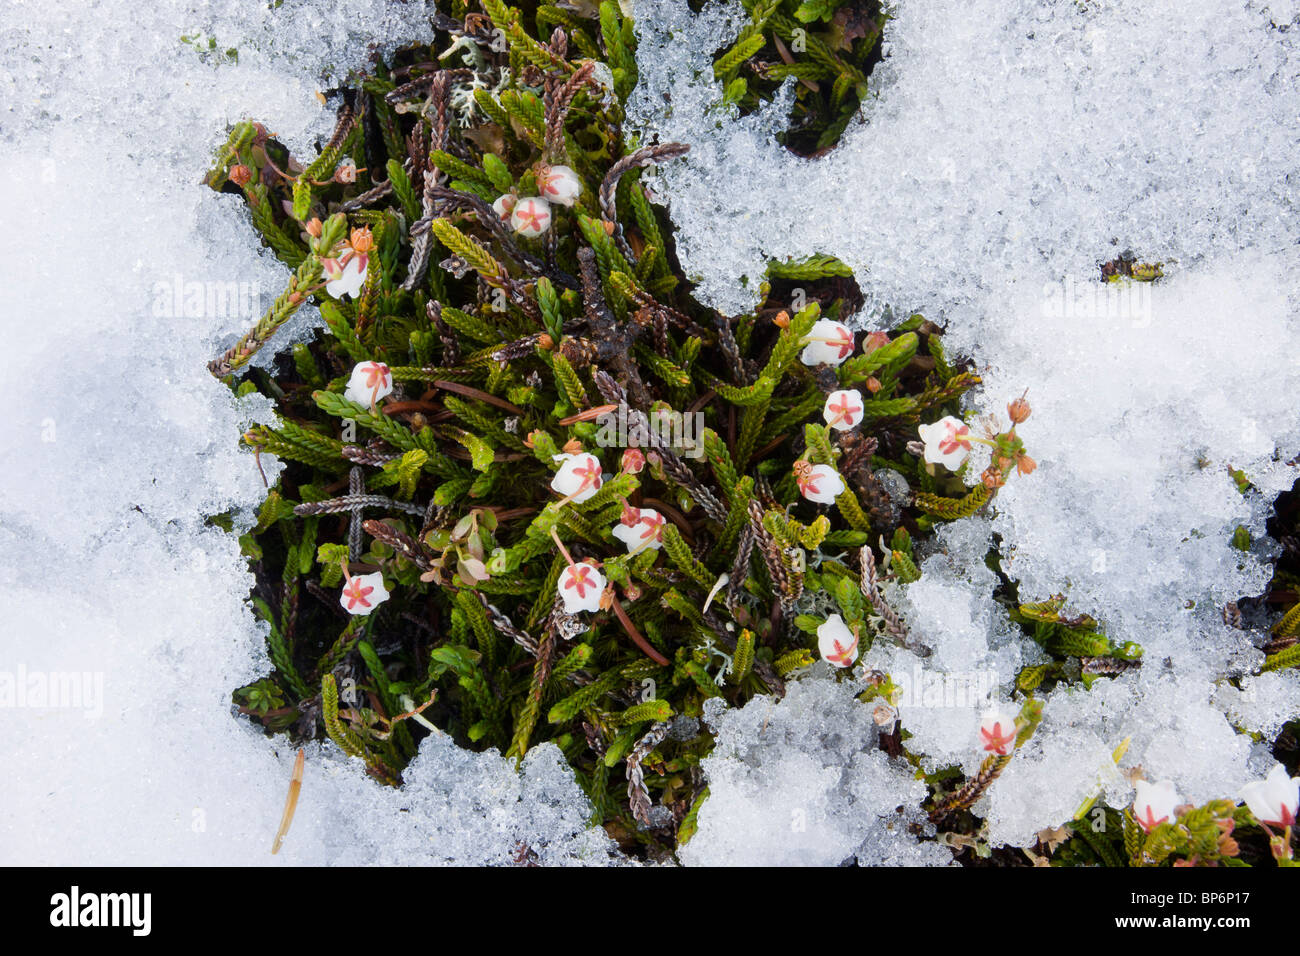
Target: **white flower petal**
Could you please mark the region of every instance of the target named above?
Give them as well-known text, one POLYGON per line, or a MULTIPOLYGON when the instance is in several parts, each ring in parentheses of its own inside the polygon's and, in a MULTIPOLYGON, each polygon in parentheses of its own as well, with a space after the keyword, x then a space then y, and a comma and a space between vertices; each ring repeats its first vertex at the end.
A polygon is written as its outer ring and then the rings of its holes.
POLYGON ((367 361, 355 365, 348 382, 344 395, 349 400, 368 407, 391 394, 393 390, 391 371, 387 365, 379 362, 367 361))
POLYGON ((389 598, 390 594, 385 587, 381 571, 368 574, 351 576, 345 580, 340 598, 340 604, 348 613, 358 616, 368 616, 372 611, 389 598))
POLYGON ((542 235, 551 227, 552 217, 550 206, 546 199, 539 197, 527 197, 519 200, 513 207, 510 220, 512 228, 522 236, 534 238, 542 235))
POLYGON ((574 455, 568 454, 555 456, 556 460, 563 460, 561 467, 553 477, 550 485, 553 490, 577 503, 583 502, 595 495, 602 485, 604 480, 599 460, 589 452, 574 455))
POLYGON ((582 184, 576 173, 569 166, 557 165, 548 168, 538 182, 538 188, 542 197, 550 202, 572 207, 582 192, 582 184))
POLYGON ((832 614, 817 629, 819 653, 822 659, 838 668, 850 667, 857 655, 858 640, 838 614, 832 614))
POLYGON ((823 319, 816 322, 809 333, 806 345, 801 354, 801 360, 805 365, 812 366, 823 364, 838 366, 852 355, 855 347, 853 334, 844 323, 823 319))
POLYGON ((563 570, 557 584, 557 593, 563 602, 566 613, 573 614, 583 611, 594 612, 600 610, 600 600, 606 586, 605 577, 592 565, 583 563, 569 566, 563 570))

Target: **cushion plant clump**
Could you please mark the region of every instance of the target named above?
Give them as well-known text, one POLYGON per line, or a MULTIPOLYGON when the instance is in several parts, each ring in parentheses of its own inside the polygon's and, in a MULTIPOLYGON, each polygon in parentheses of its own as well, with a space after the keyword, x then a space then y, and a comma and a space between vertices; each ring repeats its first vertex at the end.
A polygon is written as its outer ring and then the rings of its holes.
MULTIPOLYGON (((438 42, 400 50, 335 92, 337 127, 314 159, 295 158, 259 123, 236 124, 206 180, 214 189, 242 195, 259 233, 293 275, 264 317, 209 368, 238 392, 272 399, 277 418, 242 436, 251 452, 283 462, 250 531, 242 536, 274 671, 234 694, 240 712, 297 742, 326 735, 381 783, 398 786, 424 735, 445 731, 461 745, 519 757, 546 741, 562 750, 601 823, 627 853, 659 859, 690 838, 709 789, 700 765, 713 746, 708 713, 772 694, 821 659, 843 681, 875 641, 928 652, 885 594, 920 578, 912 540, 985 509, 1005 483, 1036 468, 1015 430, 1031 413, 1025 398, 1008 406, 1008 425, 964 423, 959 402, 980 381, 966 362, 945 355, 940 328, 915 314, 886 332, 856 333, 845 324, 862 302, 847 268, 829 257, 772 265, 760 309, 729 317, 699 307, 680 275, 652 170, 686 155, 678 143, 638 144, 623 125, 623 105, 636 82, 632 22, 615 2, 589 10, 457 0, 437 20, 438 42), (300 308, 316 306, 325 326, 268 365, 249 361, 300 308)), ((987 755, 977 775, 931 774, 930 822, 977 847, 973 805, 1032 735, 1043 713, 1036 689, 1074 680, 1084 684, 1141 664, 1141 648, 1112 645, 1095 624, 1053 603, 1017 606, 1013 616, 1051 659, 1018 675, 1019 709, 990 716, 979 730, 987 755)), ((718 74, 738 101, 756 95, 739 79, 770 21, 777 52, 798 20, 823 25, 813 38, 836 55, 816 73, 767 64, 755 76, 803 81, 800 142, 825 149, 852 115, 883 22, 877 10, 781 1, 753 9, 754 29, 722 57, 718 74)), ((1222 800, 1173 812, 1152 795, 1144 809, 1117 811, 1110 833, 1065 833, 1062 858, 1110 863, 1234 859, 1233 824, 1254 825, 1245 810, 1222 800)), ((899 691, 885 674, 870 672, 859 699, 879 715, 882 750, 921 769, 894 711, 899 691)))

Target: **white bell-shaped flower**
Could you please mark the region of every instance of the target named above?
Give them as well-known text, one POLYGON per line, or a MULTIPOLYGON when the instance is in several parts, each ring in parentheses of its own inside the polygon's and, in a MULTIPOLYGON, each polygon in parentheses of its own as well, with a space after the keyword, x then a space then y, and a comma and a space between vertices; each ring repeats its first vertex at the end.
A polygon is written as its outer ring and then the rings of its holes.
POLYGON ((839 614, 832 614, 817 629, 819 653, 821 658, 839 669, 851 666, 857 655, 858 639, 848 627, 839 614))
POLYGON ((555 460, 562 461, 561 467, 553 477, 550 485, 553 490, 575 503, 582 503, 596 494, 603 484, 603 478, 600 461, 591 453, 570 454, 564 453, 556 456, 555 460))
POLYGON ((1184 802, 1171 781, 1153 783, 1143 780, 1137 782, 1133 810, 1134 817, 1145 832, 1149 832, 1162 823, 1173 821, 1175 808, 1184 802))
POLYGON ((581 194, 583 189, 581 181, 577 175, 570 167, 562 165, 546 167, 540 171, 538 178, 538 191, 546 201, 572 207, 581 194))
POLYGON ((339 299, 346 295, 355 299, 359 297, 368 272, 368 255, 352 253, 339 259, 326 259, 322 261, 323 274, 326 279, 326 292, 334 298, 339 299))
POLYGON ((381 399, 391 394, 393 390, 391 371, 385 363, 367 361, 355 365, 348 382, 344 395, 348 400, 367 407, 372 407, 381 399))
POLYGON ((1274 765, 1266 778, 1248 784, 1242 788, 1241 796, 1256 819, 1262 823, 1282 827, 1292 826, 1296 823, 1297 812, 1300 807, 1300 778, 1289 777, 1281 763, 1274 765))
POLYGON ((1005 711, 994 711, 984 716, 981 722, 979 731, 982 750, 1000 756, 1006 756, 1014 752, 1017 733, 1015 716, 1005 711))
POLYGON ((806 344, 800 358, 804 365, 813 366, 824 364, 838 366, 853 354, 855 347, 853 334, 845 324, 824 318, 815 323, 805 340, 806 344))
POLYGON ((529 197, 518 200, 511 211, 510 220, 512 228, 521 235, 530 238, 535 238, 544 234, 551 227, 552 215, 550 205, 547 200, 539 197, 529 197))
POLYGON ((631 524, 621 521, 615 525, 612 531, 613 535, 625 544, 629 553, 636 553, 646 549, 659 549, 661 545, 662 529, 665 522, 664 516, 654 509, 640 509, 634 507, 626 510, 637 517, 631 524))
POLYGON ((600 609, 600 599, 606 587, 606 579, 593 565, 585 563, 569 564, 562 572, 557 583, 557 593, 563 602, 565 613, 572 614, 582 611, 594 612, 600 609))
POLYGON ((861 422, 865 414, 862 393, 856 389, 832 391, 826 401, 823 411, 824 419, 829 427, 844 431, 854 428, 861 422))
POLYGON ((972 446, 969 427, 966 423, 953 416, 947 416, 930 425, 920 425, 917 430, 924 444, 924 459, 927 463, 943 465, 950 470, 956 470, 970 453, 972 446))
POLYGON ((369 615, 377 606, 387 600, 390 595, 384 584, 382 572, 374 572, 369 574, 346 577, 340 599, 340 604, 349 614, 361 616, 369 615))
POLYGON ((812 465, 802 462, 795 472, 797 484, 801 495, 807 500, 820 504, 831 504, 846 488, 840 475, 832 466, 824 464, 812 465))
POLYGON ((493 202, 492 207, 495 213, 503 220, 509 219, 517 201, 513 194, 508 193, 500 196, 493 202))

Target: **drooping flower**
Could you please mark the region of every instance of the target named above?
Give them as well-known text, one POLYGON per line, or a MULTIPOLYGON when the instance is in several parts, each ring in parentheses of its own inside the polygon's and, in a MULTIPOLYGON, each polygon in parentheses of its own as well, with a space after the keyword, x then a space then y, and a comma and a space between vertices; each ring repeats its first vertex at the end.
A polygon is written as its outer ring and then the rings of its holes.
POLYGON ((812 465, 805 461, 797 461, 794 468, 796 480, 800 493, 805 499, 820 504, 831 504, 846 489, 840 474, 831 466, 824 464, 812 465))
POLYGON ((537 180, 539 193, 547 201, 571 207, 582 193, 582 184, 576 173, 569 166, 555 165, 539 169, 537 180))
POLYGON ((343 184, 352 184, 357 181, 358 169, 354 161, 350 158, 344 158, 338 165, 335 170, 333 176, 334 181, 343 184))
POLYGON ((983 716, 979 730, 982 749, 998 756, 1006 756, 1014 752, 1017 733, 1015 717, 1005 712, 994 712, 983 716))
POLYGON ((838 668, 850 667, 857 655, 858 638, 848 627, 839 614, 832 614, 817 629, 819 653, 824 660, 838 668))
POLYGON ((1263 780, 1254 781, 1242 787, 1241 796, 1256 819, 1262 823, 1282 827, 1293 826, 1297 819, 1297 813, 1300 808, 1300 778, 1290 778, 1281 763, 1275 765, 1263 780))
POLYGON ((625 510, 625 517, 613 527, 612 534, 626 545, 629 553, 635 553, 647 549, 659 549, 661 545, 662 531, 665 520, 664 516, 656 510, 631 507, 625 510))
POLYGON ((369 574, 346 577, 340 599, 340 604, 349 614, 361 616, 369 615, 377 606, 387 600, 390 595, 384 584, 382 572, 374 572, 369 574))
POLYGON ((594 612, 600 609, 600 601, 606 586, 606 580, 599 570, 586 562, 567 565, 562 572, 557 584, 557 592, 564 604, 565 613, 572 614, 582 611, 594 612))
POLYGON ((924 459, 927 463, 943 465, 950 470, 956 470, 966 458, 971 450, 972 446, 968 425, 953 416, 947 416, 932 424, 919 426, 918 431, 924 444, 924 459))
POLYGON ((634 474, 640 473, 644 468, 646 464, 646 457, 644 453, 636 448, 625 449, 621 457, 620 468, 623 473, 634 474))
POLYGON ((499 196, 493 203, 492 208, 497 215, 504 220, 509 219, 517 201, 516 196, 510 193, 499 196))
POLYGON ((230 167, 228 173, 229 179, 238 186, 242 187, 251 181, 252 173, 248 166, 237 164, 230 167))
POLYGON ((510 220, 512 228, 521 235, 530 238, 535 238, 545 233, 551 227, 552 217, 549 201, 539 197, 529 197, 519 200, 513 207, 510 220))
POLYGON ((550 484, 551 488, 566 498, 576 503, 582 503, 595 495, 602 485, 603 479, 600 461, 590 453, 565 454, 555 455, 555 460, 563 462, 550 484))
POLYGON ((367 276, 368 266, 368 257, 363 255, 352 255, 345 258, 322 260, 326 282, 326 291, 332 297, 341 299, 345 295, 357 299, 367 276))
POLYGON ((854 353, 854 334, 842 323, 831 320, 823 319, 815 323, 805 341, 807 343, 801 355, 801 361, 807 366, 816 366, 822 364, 839 365, 854 353))
POLYGON ((1172 782, 1164 781, 1153 784, 1145 780, 1137 781, 1133 810, 1134 817, 1145 833, 1149 832, 1159 825, 1172 819, 1176 808, 1183 802, 1172 782))
POLYGON ((368 271, 368 254, 373 246, 373 237, 368 226, 352 230, 349 241, 338 257, 322 259, 323 272, 327 280, 326 291, 333 298, 342 298, 345 294, 358 299, 368 271))
POLYGON ((826 401, 822 414, 828 426, 844 432, 857 426, 862 420, 864 413, 862 393, 855 389, 832 391, 826 401))
POLYGON ((393 391, 391 372, 387 364, 371 361, 355 364, 344 395, 347 399, 363 406, 373 407, 380 399, 390 395, 393 391))

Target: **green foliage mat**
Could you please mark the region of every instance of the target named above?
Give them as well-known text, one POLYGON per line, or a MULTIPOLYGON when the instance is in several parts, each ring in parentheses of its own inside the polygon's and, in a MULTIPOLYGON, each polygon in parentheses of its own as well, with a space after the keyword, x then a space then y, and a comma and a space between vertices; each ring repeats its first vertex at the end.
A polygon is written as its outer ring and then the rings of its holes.
MULTIPOLYGON (((436 20, 438 42, 402 50, 335 92, 337 129, 315 158, 301 164, 260 124, 237 124, 206 179, 211 188, 242 195, 256 228, 293 275, 266 315, 210 368, 238 393, 272 398, 277 418, 243 436, 249 450, 285 463, 241 544, 257 579, 253 602, 265 622, 272 673, 233 694, 241 713, 297 741, 327 735, 382 783, 397 784, 429 726, 517 757, 546 740, 562 749, 602 824, 628 851, 662 856, 691 835, 706 790, 699 767, 713 741, 698 719, 709 698, 739 707, 815 661, 818 626, 837 613, 866 650, 875 641, 913 641, 881 593, 880 576, 915 581, 912 536, 983 509, 997 489, 928 467, 914 453, 918 425, 952 413, 978 378, 942 351, 939 329, 918 315, 871 337, 843 364, 806 366, 799 358, 815 322, 847 316, 861 301, 847 268, 829 257, 772 266, 764 304, 752 314, 726 317, 698 307, 679 275, 666 218, 645 188, 646 167, 680 161, 684 146, 635 144, 624 132, 622 105, 636 82, 632 24, 611 1, 587 12, 484 0, 481 12, 458 2, 436 20), (582 187, 573 205, 551 204, 549 228, 536 238, 514 228, 500 207, 537 195, 557 167, 570 169, 582 187), (327 328, 260 369, 249 360, 306 303, 317 305, 327 328), (599 609, 568 614, 556 594, 571 561, 598 570, 609 586, 599 609), (565 452, 593 453, 607 475, 594 495, 575 500, 551 489, 565 452), (661 547, 631 551, 613 534, 631 507, 662 514, 661 547), (861 424, 842 432, 821 424, 828 393, 841 388, 862 393, 861 424), (846 485, 830 505, 801 496, 797 471, 832 464, 846 485), (384 363, 393 391, 374 402, 345 394, 357 365, 384 363), (366 616, 347 613, 339 593, 365 576, 391 595, 366 616), (365 261, 364 280, 351 296, 336 291, 341 271, 365 261)), ((848 48, 838 6, 787 2, 752 6, 753 24, 719 63, 718 76, 737 103, 765 93, 740 74, 752 57, 805 22, 817 44, 841 30, 832 60, 758 70, 763 80, 800 79, 802 142, 831 143, 859 95, 881 18, 854 8, 848 48)), ((1021 620, 1056 659, 1114 660, 1104 675, 1134 664, 1141 649, 1112 647, 1090 621, 1066 620, 1049 605, 1021 608, 1021 620)), ((969 807, 1010 758, 993 758, 965 785, 937 773, 934 818, 970 830, 969 807)), ((1022 692, 1070 676, 1067 668, 1020 675, 1022 692)), ((1023 741, 1037 724, 1038 706, 1030 697, 1016 726, 1023 741)), ((890 699, 887 679, 862 699, 890 699)), ((886 747, 906 756, 897 730, 886 747)))

